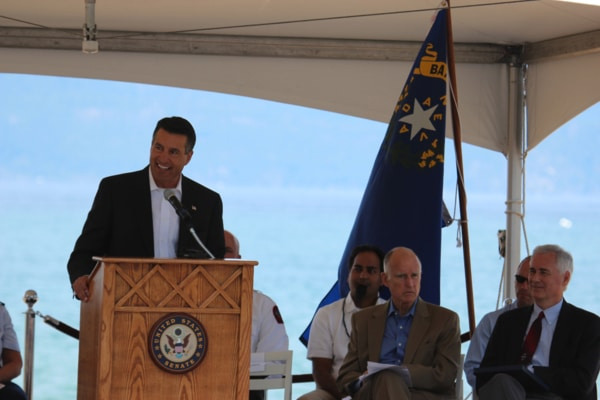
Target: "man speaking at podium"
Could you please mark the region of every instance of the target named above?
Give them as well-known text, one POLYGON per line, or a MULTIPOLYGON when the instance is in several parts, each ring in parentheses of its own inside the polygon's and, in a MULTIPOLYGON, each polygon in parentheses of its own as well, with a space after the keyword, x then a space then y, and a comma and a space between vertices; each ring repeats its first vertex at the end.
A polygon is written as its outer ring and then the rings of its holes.
POLYGON ((219 194, 181 174, 183 169, 191 160, 196 139, 194 128, 186 119, 179 117, 167 117, 158 121, 152 137, 149 165, 142 170, 104 178, 101 182, 81 233, 75 244, 67 265, 74 296, 85 302, 89 300, 88 277, 95 265, 94 256, 155 258, 223 258, 225 249, 222 215, 222 202, 219 194))

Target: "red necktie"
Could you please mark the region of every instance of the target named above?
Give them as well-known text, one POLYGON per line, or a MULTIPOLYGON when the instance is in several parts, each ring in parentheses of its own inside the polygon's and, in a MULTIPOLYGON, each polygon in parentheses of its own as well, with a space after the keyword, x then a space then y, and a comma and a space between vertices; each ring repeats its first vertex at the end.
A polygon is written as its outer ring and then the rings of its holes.
POLYGON ((536 319, 531 326, 523 344, 522 352, 521 357, 521 363, 527 365, 530 363, 539 341, 540 336, 541 334, 542 326, 541 322, 544 317, 543 311, 541 311, 536 319))

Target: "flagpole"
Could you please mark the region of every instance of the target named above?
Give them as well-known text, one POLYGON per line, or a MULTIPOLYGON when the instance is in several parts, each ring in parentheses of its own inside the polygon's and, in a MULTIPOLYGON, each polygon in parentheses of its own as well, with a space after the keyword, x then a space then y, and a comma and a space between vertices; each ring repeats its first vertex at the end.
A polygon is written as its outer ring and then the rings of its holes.
POLYGON ((464 262, 469 323, 469 333, 461 336, 464 342, 470 338, 476 327, 472 283, 470 255, 470 245, 468 232, 467 203, 464 183, 461 130, 458 112, 458 97, 456 85, 456 77, 453 36, 452 31, 450 0, 447 0, 448 8, 447 16, 448 66, 448 72, 450 79, 450 99, 452 118, 454 143, 456 158, 456 163, 458 182, 458 190, 460 210, 460 223, 462 234, 462 242, 464 262))

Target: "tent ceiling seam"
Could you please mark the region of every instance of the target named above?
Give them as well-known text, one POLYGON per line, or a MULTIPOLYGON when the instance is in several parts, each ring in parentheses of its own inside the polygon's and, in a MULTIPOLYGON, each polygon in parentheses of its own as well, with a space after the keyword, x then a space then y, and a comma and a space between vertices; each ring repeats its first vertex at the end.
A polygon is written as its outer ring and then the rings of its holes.
MULTIPOLYGON (((128 36, 127 32, 105 31, 96 38, 100 44, 100 51, 131 52, 166 54, 242 56, 253 57, 272 57, 390 61, 413 61, 422 42, 402 41, 339 39, 325 39, 286 37, 238 36, 225 35, 148 33, 138 37, 128 36)), ((514 54, 522 53, 521 61, 526 63, 578 54, 586 54, 600 52, 600 30, 520 46, 491 44, 455 43, 456 62, 461 63, 515 63, 514 54)), ((39 28, 16 28, 0 27, 0 47, 34 49, 72 50, 81 51, 81 31, 70 31, 39 28)))

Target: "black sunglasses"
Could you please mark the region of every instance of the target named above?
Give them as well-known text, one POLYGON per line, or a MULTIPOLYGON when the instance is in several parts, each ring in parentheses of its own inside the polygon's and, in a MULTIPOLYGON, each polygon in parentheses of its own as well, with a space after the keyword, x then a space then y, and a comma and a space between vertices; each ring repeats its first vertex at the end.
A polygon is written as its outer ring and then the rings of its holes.
POLYGON ((528 278, 517 274, 516 273, 515 278, 518 283, 524 283, 528 281, 528 278))

